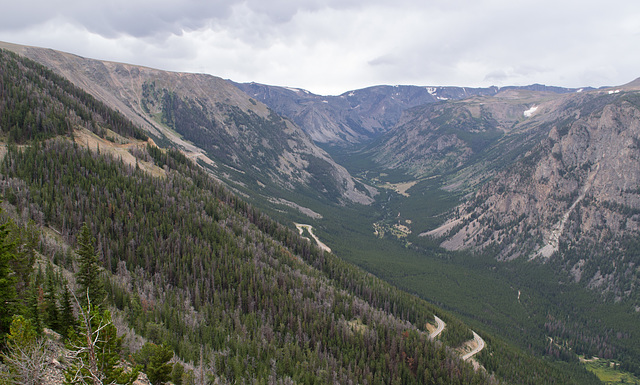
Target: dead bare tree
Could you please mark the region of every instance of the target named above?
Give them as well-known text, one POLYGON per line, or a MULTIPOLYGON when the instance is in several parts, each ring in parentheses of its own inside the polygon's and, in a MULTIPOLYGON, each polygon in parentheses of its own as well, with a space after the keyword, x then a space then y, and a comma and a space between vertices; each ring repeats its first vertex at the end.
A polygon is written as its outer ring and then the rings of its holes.
POLYGON ((12 343, 8 344, 6 353, 2 354, 3 361, 8 370, 0 370, 0 383, 34 385, 40 385, 44 383, 44 377, 46 369, 52 358, 50 354, 50 346, 52 342, 45 338, 39 338, 27 344, 22 344, 12 343))
POLYGON ((112 323, 109 321, 105 323, 101 316, 98 326, 94 329, 92 325, 95 317, 100 314, 93 311, 88 289, 87 292, 87 310, 80 305, 76 296, 72 293, 78 309, 81 326, 83 328, 86 339, 86 344, 81 345, 74 343, 70 344, 70 350, 67 357, 73 364, 67 374, 72 374, 67 378, 67 382, 94 385, 102 385, 105 378, 104 373, 98 369, 96 347, 100 341, 100 332, 112 323))
POLYGON ((71 363, 66 373, 67 383, 95 385, 120 384, 131 384, 138 376, 137 368, 127 373, 120 364, 120 351, 122 340, 117 334, 117 329, 111 320, 111 314, 107 311, 101 312, 99 308, 93 306, 87 290, 87 308, 80 307, 77 298, 73 296, 79 308, 79 316, 82 332, 70 340, 68 347, 70 351, 67 357, 71 363))

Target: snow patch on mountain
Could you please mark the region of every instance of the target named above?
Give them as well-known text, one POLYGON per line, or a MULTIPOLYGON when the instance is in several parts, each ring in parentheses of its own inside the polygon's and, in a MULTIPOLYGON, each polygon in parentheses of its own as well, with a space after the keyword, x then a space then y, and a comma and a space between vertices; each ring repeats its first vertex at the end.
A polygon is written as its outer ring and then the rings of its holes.
POLYGON ((535 113, 538 108, 538 106, 534 105, 523 113, 525 117, 530 117, 535 113))
POLYGON ((296 92, 297 93, 301 93, 302 91, 301 89, 289 87, 283 87, 286 89, 290 91, 296 92))

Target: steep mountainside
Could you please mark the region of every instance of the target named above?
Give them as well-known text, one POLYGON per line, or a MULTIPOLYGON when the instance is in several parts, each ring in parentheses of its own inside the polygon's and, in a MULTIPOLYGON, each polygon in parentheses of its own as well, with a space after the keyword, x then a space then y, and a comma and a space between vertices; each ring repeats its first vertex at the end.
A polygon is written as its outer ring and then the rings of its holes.
POLYGON ((563 88, 534 85, 523 87, 509 87, 501 89, 497 87, 481 88, 449 87, 389 86, 376 86, 350 91, 338 96, 324 96, 316 95, 302 89, 279 87, 253 83, 233 83, 254 98, 263 102, 280 114, 293 120, 308 133, 315 142, 340 147, 366 143, 393 128, 399 120, 403 112, 409 108, 446 100, 459 100, 479 96, 494 95, 504 89, 521 89, 560 93, 570 92, 573 90, 563 88))
MULTIPOLYGON (((206 381, 218 383, 402 383, 407 384, 596 383, 595 378, 584 371, 572 372, 531 356, 487 335, 486 354, 476 356, 485 369, 475 368, 461 358, 463 350, 486 344, 457 319, 422 300, 403 292, 324 251, 229 192, 179 151, 158 148, 122 116, 52 72, 31 61, 0 50, 0 137, 7 146, 0 159, 0 191, 6 200, 3 206, 13 216, 12 230, 20 234, 23 226, 33 238, 28 245, 13 233, 10 240, 18 243, 17 249, 7 248, 5 226, 1 235, 3 288, 14 284, 16 306, 4 306, 0 332, 7 333, 7 318, 19 314, 31 339, 46 340, 42 326, 61 331, 61 338, 73 338, 73 305, 69 304, 69 290, 75 289, 59 271, 79 269, 75 248, 93 254, 100 268, 91 270, 107 290, 104 305, 112 310, 114 323, 109 326, 109 340, 115 340, 115 327, 125 338, 125 347, 115 343, 97 356, 108 357, 112 364, 134 359, 133 364, 143 364, 145 343, 136 333, 178 355, 187 369, 171 377, 172 383, 206 381), (447 324, 435 342, 428 329, 435 330, 436 312, 447 324), (33 265, 37 256, 47 273, 33 265), (21 256, 7 261, 6 256, 14 251, 21 256)), ((38 360, 52 360, 46 344, 34 345, 38 360)), ((0 370, 3 375, 21 373, 5 359, 0 370)), ((16 356, 3 345, 0 352, 29 364, 32 357, 16 356)), ((39 373, 28 378, 41 383, 39 373)), ((11 344, 29 343, 26 337, 11 344)), ((10 291, 2 290, 3 302, 10 291)), ((150 369, 153 361, 144 364, 150 369)))
MULTIPOLYGON (((157 343, 165 342, 184 360, 203 364, 190 375, 205 374, 218 383, 512 383, 533 384, 544 383, 581 384, 596 383, 595 377, 580 368, 571 349, 539 339, 551 354, 569 361, 564 363, 536 358, 539 350, 520 344, 526 353, 478 329, 487 345, 473 358, 487 370, 475 370, 460 360, 463 351, 482 345, 462 322, 426 302, 401 291, 322 250, 228 191, 180 152, 162 150, 116 112, 36 63, 0 51, 0 95, 1 139, 11 142, 2 153, 0 187, 6 209, 21 226, 37 226, 44 232, 40 240, 34 242, 44 262, 76 269, 73 245, 84 222, 95 237, 111 309, 120 329, 128 336, 130 353, 141 348, 134 331, 157 343), (447 324, 435 343, 429 334, 437 313, 447 324)), ((29 266, 19 270, 22 308, 12 306, 12 311, 24 311, 24 316, 50 327, 60 327, 53 316, 65 282, 63 278, 29 278, 29 266)), ((145 88, 143 108, 153 111, 160 102, 173 105, 160 116, 173 125, 187 105, 151 82, 145 88)), ((428 281, 433 285, 473 286, 474 274, 461 275, 430 271, 418 276, 410 265, 399 263, 414 280, 411 291, 428 281)), ((389 269, 399 264, 398 256, 383 243, 374 242, 389 269)), ((525 293, 522 302, 538 319, 547 316, 525 293)), ((366 206, 351 205, 333 209, 347 215, 366 206)), ((603 343, 620 331, 615 327, 596 337, 603 343)), ((354 240, 342 235, 342 242, 360 246, 365 238, 354 240)), ((456 306, 479 302, 471 294, 456 306)), ((609 359, 611 344, 599 343, 609 359)), ((492 308, 480 308, 475 315, 493 313, 492 308)), ((639 357, 630 350, 622 351, 630 357, 639 357)), ((16 263, 29 262, 28 258, 19 258, 16 263)), ((421 263, 432 257, 419 256, 421 263)))
MULTIPOLYGON (((45 344, 31 344, 30 339, 47 340, 42 327, 54 328, 75 345, 74 333, 84 332, 75 322, 69 291, 77 288, 58 272, 63 268, 80 271, 84 264, 70 245, 93 261, 90 278, 84 273, 77 276, 91 281, 92 302, 111 309, 121 334, 127 334, 127 352, 118 343, 95 355, 103 363, 107 354, 112 364, 141 357, 138 334, 177 353, 183 361, 200 362, 199 375, 218 383, 388 383, 397 382, 421 384, 439 380, 448 383, 496 383, 484 372, 475 370, 452 349, 473 336, 463 324, 444 313, 448 326, 437 342, 429 337, 426 324, 435 322, 435 307, 395 288, 319 249, 234 195, 177 150, 162 150, 145 139, 124 117, 39 64, 0 49, 0 137, 4 149, 0 161, 0 192, 7 201, 2 207, 13 214, 14 224, 2 216, 0 230, 2 301, 0 324, 0 372, 3 383, 9 370, 18 377, 29 364, 39 368, 49 354, 45 344), (13 327, 11 344, 3 344, 13 315, 23 317, 21 339, 13 327), (112 153, 126 146, 134 162, 112 153), (99 298, 103 284, 107 297, 104 304, 99 298), (23 227, 29 234, 29 244, 22 238, 23 227), (17 348, 29 347, 28 355, 17 348)), ((42 383, 42 373, 31 369, 14 383, 42 383)), ((103 338, 115 339, 115 330, 107 336, 94 337, 99 344, 103 338)), ((95 318, 96 333, 106 327, 95 318)))
POLYGON ((452 250, 468 248, 496 250, 498 258, 510 260, 519 257, 549 261, 562 267, 571 279, 610 294, 614 298, 632 297, 638 300, 640 280, 640 149, 640 85, 637 81, 628 85, 612 89, 575 94, 547 104, 540 104, 528 125, 516 124, 510 132, 526 130, 537 133, 529 141, 530 149, 514 162, 496 174, 495 178, 480 188, 473 198, 455 210, 455 215, 444 226, 426 234, 443 237, 442 246, 452 250), (536 114, 545 114, 533 121, 536 114))
POLYGON ((463 100, 434 103, 407 110, 395 127, 368 148, 367 152, 378 163, 389 169, 399 169, 418 179, 438 175, 459 175, 457 184, 452 182, 452 189, 473 186, 490 176, 495 170, 511 162, 526 151, 540 134, 540 130, 564 113, 557 106, 571 94, 563 94, 516 89, 506 89, 492 96, 471 98, 463 100))
POLYGON ((100 100, 118 110, 149 133, 159 143, 174 143, 211 170, 217 177, 239 188, 243 187, 270 197, 280 198, 293 192, 335 202, 354 202, 368 204, 374 191, 356 183, 346 170, 334 162, 328 154, 316 146, 304 132, 290 121, 281 117, 224 80, 209 75, 166 72, 138 66, 87 59, 73 55, 46 49, 3 44, 7 48, 41 63, 62 75, 100 100))

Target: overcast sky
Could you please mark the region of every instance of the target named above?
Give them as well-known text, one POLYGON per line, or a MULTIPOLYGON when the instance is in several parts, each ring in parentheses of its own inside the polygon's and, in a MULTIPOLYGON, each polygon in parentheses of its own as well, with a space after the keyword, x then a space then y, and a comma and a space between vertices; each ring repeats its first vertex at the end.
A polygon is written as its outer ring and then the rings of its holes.
POLYGON ((57 49, 87 57, 138 64, 166 70, 207 73, 241 82, 254 82, 304 88, 319 94, 339 94, 348 90, 381 84, 484 86, 525 85, 535 83, 570 87, 620 85, 640 77, 640 1, 634 0, 552 0, 392 0, 152 0, 20 0, 4 2, 0 16, 0 40, 57 49))

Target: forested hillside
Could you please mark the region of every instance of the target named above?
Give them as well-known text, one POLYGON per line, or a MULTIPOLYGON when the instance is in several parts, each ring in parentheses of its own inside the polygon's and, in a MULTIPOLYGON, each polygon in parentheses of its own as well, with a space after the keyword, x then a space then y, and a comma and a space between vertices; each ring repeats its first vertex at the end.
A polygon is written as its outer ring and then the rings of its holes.
POLYGON ((296 213, 295 205, 289 203, 309 200, 317 206, 331 203, 348 204, 353 203, 370 204, 376 191, 354 180, 350 174, 312 141, 310 137, 290 120, 283 118, 230 83, 218 77, 206 74, 178 73, 127 64, 101 61, 52 50, 21 46, 0 42, 0 47, 14 51, 46 66, 107 105, 121 113, 142 128, 159 145, 179 148, 189 157, 199 162, 235 191, 244 194, 246 198, 280 210, 296 213))
MULTIPOLYGON (((277 224, 230 194, 177 151, 165 152, 151 145, 135 152, 141 161, 152 161, 165 168, 165 177, 151 177, 136 166, 73 143, 73 131, 88 126, 105 135, 127 135, 120 125, 89 117, 101 109, 89 109, 83 101, 87 95, 51 99, 47 96, 69 83, 33 63, 2 52, 3 105, 14 103, 32 108, 3 108, 3 131, 10 143, 2 165, 2 193, 15 210, 18 230, 24 220, 35 219, 35 225, 52 229, 73 245, 84 222, 95 239, 109 299, 117 312, 121 312, 133 329, 156 343, 166 342, 183 360, 198 361, 202 346, 210 375, 228 382, 265 379, 302 382, 391 382, 394 378, 405 383, 425 383, 428 376, 458 383, 485 383, 489 378, 461 362, 456 354, 445 345, 431 341, 423 330, 426 322, 433 322, 433 308, 424 302, 396 290, 316 249, 289 229, 277 224), (53 110, 58 111, 62 122, 52 129, 38 124, 53 110), (36 139, 53 137, 62 131, 64 136, 43 141, 36 139), (87 118, 76 117, 78 111, 84 112, 87 118), (33 126, 28 116, 35 115, 33 126), (34 126, 33 133, 23 132, 34 126)), ((44 312, 69 305, 65 281, 53 272, 46 274, 51 284, 43 282, 33 264, 35 258, 7 258, 13 271, 25 271, 14 284, 17 302, 3 318, 2 334, 8 333, 9 316, 23 314, 35 323, 65 332, 61 323, 44 312), (47 300, 24 301, 33 290, 45 291, 47 300)), ((40 241, 34 249, 46 259, 72 271, 76 263, 74 253, 57 243, 40 241)), ((448 340, 458 340, 454 321, 448 340)), ((4 237, 5 248, 15 254, 4 237)))
MULTIPOLYGON (((116 368, 121 358, 161 383, 168 380, 167 367, 175 375, 172 382, 335 383, 476 384, 485 383, 583 383, 596 382, 585 372, 566 370, 533 357, 490 337, 489 353, 478 357, 485 369, 475 370, 454 350, 472 337, 469 329, 459 321, 417 297, 409 295, 323 251, 227 191, 179 151, 159 149, 126 120, 39 65, 0 50, 1 106, 26 105, 25 109, 2 107, 2 134, 7 144, 0 168, 0 189, 6 209, 0 239, 0 294, 5 305, 0 322, 4 365, 10 374, 20 369, 11 358, 16 346, 28 346, 36 351, 46 351, 43 332, 46 328, 58 331, 70 349, 89 334, 82 326, 92 324, 82 314, 89 314, 95 324, 108 322, 104 346, 110 353, 99 358, 110 364, 104 375, 119 383, 129 383, 134 377, 116 368), (437 312, 448 325, 436 342, 428 337, 427 327, 437 312), (134 161, 112 155, 112 147, 127 148, 134 161), (164 366, 174 352, 190 371, 177 370, 183 365, 164 366), (42 124, 53 110, 59 115, 59 125, 42 124), (112 315, 120 321, 118 332, 128 338, 116 338, 112 315), (100 265, 98 276, 86 276, 87 266, 93 271, 100 265), (152 163, 160 173, 148 173, 152 163), (81 299, 89 287, 89 301, 81 299)), ((74 383, 78 379, 74 364, 66 368, 67 381, 74 383)))

